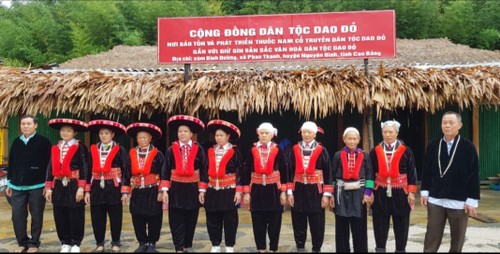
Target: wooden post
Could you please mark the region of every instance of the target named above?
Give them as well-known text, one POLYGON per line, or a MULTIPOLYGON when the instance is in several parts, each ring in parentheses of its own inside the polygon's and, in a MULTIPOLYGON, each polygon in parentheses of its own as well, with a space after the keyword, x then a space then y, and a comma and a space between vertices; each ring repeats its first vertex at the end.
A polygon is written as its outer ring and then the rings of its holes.
POLYGON ((340 150, 343 146, 343 132, 345 128, 344 127, 343 116, 340 114, 338 114, 337 117, 337 127, 338 131, 337 138, 338 136, 337 150, 340 150))
MULTIPOLYGON (((91 145, 91 143, 90 132, 88 131, 84 133, 84 143, 89 149, 91 145)), ((90 122, 91 118, 90 113, 86 113, 84 117, 84 121, 87 123, 90 122)))
POLYGON ((429 116, 428 112, 424 112, 424 149, 427 149, 429 141, 429 116))
MULTIPOLYGON (((366 137, 363 135, 364 137, 362 138, 367 138, 367 142, 368 148, 364 146, 364 148, 364 149, 368 151, 374 147, 373 125, 373 109, 371 105, 366 108, 366 122, 367 132, 366 137)), ((367 78, 368 86, 371 86, 371 84, 369 72, 368 59, 364 59, 365 75, 367 78)), ((366 144, 364 140, 363 142, 364 145, 366 144)))
POLYGON ((187 63, 185 64, 184 65, 184 84, 187 84, 189 81, 191 77, 191 64, 187 63))
POLYGON ((472 135, 473 143, 475 146, 479 157, 480 153, 480 148, 479 131, 480 133, 479 126, 479 110, 477 106, 474 106, 472 112, 472 135))

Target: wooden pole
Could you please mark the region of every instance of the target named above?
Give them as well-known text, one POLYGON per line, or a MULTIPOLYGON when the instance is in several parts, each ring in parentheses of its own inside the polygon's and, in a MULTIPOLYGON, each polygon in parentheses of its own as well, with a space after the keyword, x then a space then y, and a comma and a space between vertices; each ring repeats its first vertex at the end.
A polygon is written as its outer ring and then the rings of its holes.
MULTIPOLYGON (((90 132, 88 131, 84 133, 84 144, 88 147, 86 148, 90 148, 91 144, 90 132)), ((91 118, 90 113, 86 113, 84 117, 84 121, 87 123, 90 122, 91 118)))
POLYGON ((479 157, 480 153, 480 148, 479 131, 480 133, 479 126, 479 110, 477 106, 474 106, 472 112, 472 135, 473 143, 475 146, 479 157))
POLYGON ((185 64, 184 65, 184 84, 187 84, 189 81, 191 77, 191 64, 187 63, 185 64))
MULTIPOLYGON (((373 109, 371 105, 366 108, 367 113, 366 114, 366 118, 367 136, 368 148, 364 147, 364 149, 368 151, 372 149, 374 146, 373 125, 373 109)), ((368 82, 368 86, 371 86, 371 84, 369 72, 369 68, 368 63, 369 65, 368 59, 364 59, 365 75, 367 79, 368 82)), ((365 144, 365 142, 362 143, 365 144)))

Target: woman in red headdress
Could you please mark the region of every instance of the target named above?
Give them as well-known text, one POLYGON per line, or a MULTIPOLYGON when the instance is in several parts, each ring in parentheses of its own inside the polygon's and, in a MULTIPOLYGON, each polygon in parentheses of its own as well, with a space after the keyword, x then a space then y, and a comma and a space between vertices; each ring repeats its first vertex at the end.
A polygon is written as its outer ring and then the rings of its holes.
POLYGON ((157 252, 156 245, 160 237, 163 218, 162 203, 166 201, 166 186, 165 175, 166 161, 164 156, 161 151, 152 144, 152 141, 161 137, 162 133, 161 129, 153 124, 140 122, 131 124, 127 127, 126 132, 130 137, 135 138, 137 142, 137 146, 130 149, 129 153, 131 170, 131 175, 123 177, 123 185, 120 192, 126 197, 122 197, 125 201, 130 193, 130 205, 129 209, 132 216, 132 220, 136 237, 139 243, 139 245, 135 252, 157 252))
POLYGON ((121 242, 120 241, 122 226, 123 211, 121 190, 122 182, 122 176, 130 176, 130 163, 128 154, 124 147, 120 145, 113 140, 116 135, 121 135, 125 133, 126 127, 118 122, 107 120, 93 120, 88 123, 89 131, 99 134, 100 141, 90 147, 90 159, 91 174, 87 174, 87 184, 85 188, 85 202, 91 207, 91 217, 93 229, 97 247, 94 251, 100 253, 104 252, 104 248, 107 219, 107 215, 109 215, 111 235, 111 251, 116 253, 120 251, 121 242))
POLYGON ((220 244, 222 240, 222 233, 224 228, 225 242, 225 252, 234 252, 234 248, 238 223, 238 212, 237 208, 241 201, 242 195, 242 188, 240 180, 240 175, 242 164, 242 156, 240 151, 237 147, 229 142, 230 138, 234 140, 240 137, 240 131, 234 124, 221 120, 212 120, 207 125, 207 130, 214 134, 216 143, 213 147, 208 149, 208 170, 209 182, 206 194, 204 207, 206 212, 207 228, 212 244, 212 248, 211 252, 220 252, 220 244))
POLYGON ((181 115, 171 116, 167 121, 168 127, 177 132, 178 138, 167 150, 167 154, 168 166, 166 174, 169 181, 168 197, 169 201, 169 223, 176 252, 183 252, 187 251, 191 248, 198 219, 199 209, 205 200, 205 194, 208 183, 207 168, 207 161, 205 153, 201 145, 192 140, 193 133, 201 132, 204 128, 203 122, 197 118, 191 116, 181 115))
POLYGON ((86 132, 88 127, 87 123, 73 119, 56 118, 49 121, 49 126, 59 130, 62 140, 52 147, 51 156, 47 171, 46 190, 45 198, 53 204, 53 213, 58 237, 61 242, 61 252, 80 252, 80 245, 84 235, 85 215, 84 189, 89 168, 88 157, 88 151, 85 145, 79 141, 75 139, 77 132, 86 132))

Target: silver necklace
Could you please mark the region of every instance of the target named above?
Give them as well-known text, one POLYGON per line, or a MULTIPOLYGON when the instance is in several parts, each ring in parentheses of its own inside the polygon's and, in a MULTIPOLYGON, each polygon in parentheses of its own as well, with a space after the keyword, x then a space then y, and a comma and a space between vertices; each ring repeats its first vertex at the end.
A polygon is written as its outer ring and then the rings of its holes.
POLYGON ((450 167, 453 161, 458 145, 460 141, 460 135, 459 135, 453 151, 452 155, 444 172, 442 172, 441 162, 440 159, 442 143, 441 141, 439 142, 438 159, 438 163, 440 174, 441 179, 446 174, 450 167))

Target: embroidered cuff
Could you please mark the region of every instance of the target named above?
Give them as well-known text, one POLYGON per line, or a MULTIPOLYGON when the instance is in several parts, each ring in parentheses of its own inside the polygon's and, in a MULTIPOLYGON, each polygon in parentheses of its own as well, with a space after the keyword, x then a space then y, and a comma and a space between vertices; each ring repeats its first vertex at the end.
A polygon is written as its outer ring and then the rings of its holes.
POLYGON ((129 186, 122 186, 121 189, 121 193, 124 194, 129 194, 131 189, 131 187, 129 186))
POLYGON ((243 192, 246 193, 250 193, 250 186, 248 185, 244 186, 243 187, 243 192))
POLYGON ((326 192, 333 193, 334 191, 333 185, 325 185, 323 186, 323 190, 326 194, 326 192))
POLYGON ((243 191, 243 187, 241 186, 236 186, 236 192, 242 193, 243 191))
POLYGON ((417 186, 415 185, 408 185, 408 191, 412 193, 416 193, 417 191, 417 186))
POLYGON ((365 188, 369 188, 373 189, 374 187, 374 181, 372 180, 366 180, 365 183, 365 188))
POLYGON ((91 188, 91 184, 86 184, 84 190, 86 192, 90 192, 91 188))
POLYGON ((286 184, 281 184, 281 190, 282 192, 287 191, 287 184, 285 183, 286 184))
POLYGON ((45 184, 45 188, 48 189, 52 189, 53 187, 53 181, 46 181, 45 184))
POLYGON ((206 190, 208 186, 208 184, 204 182, 199 182, 198 185, 198 189, 199 187, 200 191, 204 191, 202 192, 206 191, 206 190))
POLYGON ((364 193, 364 195, 371 196, 372 192, 372 189, 370 188, 365 188, 364 193))
POLYGON ((167 188, 167 190, 170 186, 169 181, 165 180, 161 180, 160 183, 159 187, 161 188, 159 189, 167 188))
POLYGON ((78 180, 78 187, 85 187, 87 183, 86 184, 86 180, 78 180))
POLYGON ((295 186, 293 182, 289 182, 288 184, 287 182, 287 189, 293 191, 295 186))

